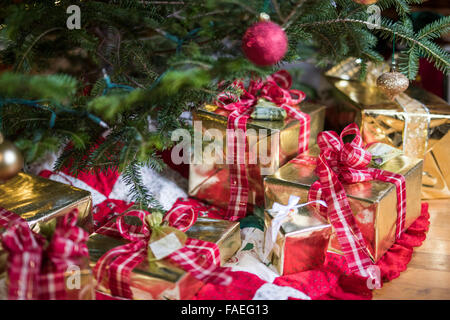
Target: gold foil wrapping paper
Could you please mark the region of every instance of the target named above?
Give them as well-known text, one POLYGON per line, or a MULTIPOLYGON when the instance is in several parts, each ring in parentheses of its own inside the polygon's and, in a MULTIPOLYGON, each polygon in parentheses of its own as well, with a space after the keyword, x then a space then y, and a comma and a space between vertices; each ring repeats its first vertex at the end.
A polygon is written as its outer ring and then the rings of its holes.
MULTIPOLYGON (((332 228, 330 224, 323 218, 315 212, 303 206, 282 224, 279 231, 273 248, 268 256, 268 260, 275 268, 279 275, 286 275, 304 271, 320 267, 324 263, 332 228)), ((274 217, 267 209, 265 212, 265 238, 269 236, 270 229, 274 217)))
MULTIPOLYGON (((132 271, 130 279, 130 286, 133 294, 133 298, 139 300, 184 300, 193 298, 194 296, 203 285, 203 283, 192 276, 187 272, 165 259, 157 261, 151 269, 146 259, 137 267, 132 271)), ((188 237, 216 243, 219 247, 220 253, 221 264, 224 264, 241 247, 240 228, 239 223, 230 221, 199 217, 196 222, 186 233, 188 237)), ((108 251, 113 248, 126 243, 126 240, 114 238, 100 234, 95 233, 90 236, 88 242, 88 246, 91 260, 90 265, 93 268, 100 257, 108 251)), ((96 289, 104 293, 110 294, 108 287, 107 276, 104 281, 96 289)))
MULTIPOLYGON (((348 115, 347 122, 355 121, 360 127, 363 138, 366 143, 377 141, 392 145, 403 150, 406 155, 411 157, 425 159, 424 168, 424 183, 423 198, 427 199, 436 198, 446 198, 450 197, 449 193, 442 186, 446 184, 444 171, 449 171, 450 162, 446 161, 438 163, 429 154, 435 144, 449 132, 450 124, 450 107, 445 101, 431 93, 418 87, 410 87, 405 93, 398 95, 395 101, 391 101, 375 86, 376 78, 382 73, 388 71, 389 67, 385 64, 377 65, 369 63, 367 79, 363 82, 359 80, 360 63, 351 58, 329 70, 326 75, 333 87, 338 103, 336 112, 348 115)), ((345 125, 349 123, 342 123, 338 125, 345 125)))
MULTIPOLYGON (((92 201, 90 192, 65 184, 21 172, 0 185, 0 207, 4 208, 19 215, 26 220, 33 231, 39 232, 43 225, 55 227, 57 218, 66 214, 77 208, 78 210, 78 225, 90 233, 93 231, 92 205, 92 201)), ((0 245, 0 276, 5 270, 6 254, 0 245)))
POLYGON ((93 272, 90 267, 88 259, 84 257, 80 262, 78 266, 73 266, 69 271, 65 272, 66 296, 66 300, 95 300, 96 298, 95 292, 96 282, 93 272))
MULTIPOLYGON (((264 196, 263 179, 266 175, 274 173, 279 167, 297 155, 298 147, 299 121, 288 117, 282 121, 273 121, 249 119, 247 125, 247 138, 246 165, 249 184, 249 194, 248 201, 250 209, 253 204, 262 206, 264 202, 264 196), (249 155, 255 155, 253 162, 249 161, 249 155), (267 153, 261 153, 263 147, 267 147, 267 153)), ((204 155, 200 163, 190 163, 189 188, 189 195, 226 209, 229 201, 229 169, 225 162, 226 158, 226 132, 228 111, 212 105, 207 105, 194 113, 194 131, 195 129, 195 121, 201 121, 202 138, 207 130, 216 129, 222 134, 222 149, 218 150, 219 155, 214 156, 204 155), (223 158, 223 165, 217 160, 223 158)), ((323 130, 325 111, 324 106, 308 102, 304 102, 299 105, 300 110, 310 115, 311 121, 310 145, 314 144, 317 134, 323 130)), ((207 141, 203 146, 204 150, 208 143, 207 141)))
POLYGON ((450 158, 449 160, 450 152, 450 132, 448 132, 442 139, 436 142, 431 140, 432 145, 430 151, 425 155, 424 166, 424 175, 422 179, 422 196, 424 199, 445 198, 450 198, 450 158))
MULTIPOLYGON (((350 206, 355 216, 356 222, 364 237, 372 259, 377 262, 381 257, 392 245, 395 241, 395 235, 397 216, 397 201, 396 190, 393 184, 374 180, 351 184, 343 184, 347 194, 350 206)), ((302 203, 307 203, 309 188, 318 179, 315 173, 315 163, 305 160, 300 162, 296 159, 281 167, 275 174, 265 178, 265 186, 266 208, 270 208, 275 201, 285 205, 290 195, 300 196, 302 203)), ((380 169, 404 175, 406 182, 406 217, 405 228, 409 227, 421 214, 421 193, 420 189, 422 177, 423 160, 400 155, 386 162, 380 169)), ((334 232, 330 237, 329 251, 340 252, 340 247, 334 232)), ((318 146, 314 147, 304 154, 315 157, 319 154, 318 146)))

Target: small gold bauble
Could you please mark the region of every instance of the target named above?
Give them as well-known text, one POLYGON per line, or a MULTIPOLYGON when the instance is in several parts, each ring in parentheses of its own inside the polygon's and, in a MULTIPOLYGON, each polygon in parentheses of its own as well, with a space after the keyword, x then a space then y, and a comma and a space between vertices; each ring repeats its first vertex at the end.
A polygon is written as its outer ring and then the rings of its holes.
POLYGON ((13 177, 22 169, 24 164, 24 160, 22 155, 18 148, 11 142, 7 140, 4 140, 2 135, 0 133, 0 180, 5 180, 9 179, 13 177))
POLYGON ((407 77, 401 73, 393 71, 384 73, 378 77, 377 81, 377 85, 385 94, 388 98, 392 100, 399 94, 403 92, 407 89, 409 85, 409 81, 407 77))

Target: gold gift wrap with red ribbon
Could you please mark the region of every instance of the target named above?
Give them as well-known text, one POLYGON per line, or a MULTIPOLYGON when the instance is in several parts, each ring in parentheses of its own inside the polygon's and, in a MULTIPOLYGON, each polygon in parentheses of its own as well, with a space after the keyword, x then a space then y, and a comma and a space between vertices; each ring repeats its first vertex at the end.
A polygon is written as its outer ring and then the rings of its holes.
POLYGON ((360 60, 349 58, 325 73, 325 75, 332 86, 336 104, 329 110, 328 118, 336 130, 354 121, 361 127, 361 135, 366 143, 382 142, 403 150, 407 156, 424 159, 424 168, 422 184, 422 199, 450 198, 450 164, 446 158, 433 156, 433 153, 442 153, 447 150, 444 143, 438 143, 450 134, 450 106, 446 101, 422 88, 412 86, 404 93, 398 95, 393 101, 386 97, 376 85, 376 79, 384 72, 389 71, 389 66, 385 64, 377 64, 369 63, 367 69, 367 77, 363 82, 359 78, 361 64, 360 60))
MULTIPOLYGON (((263 145, 267 147, 267 154, 268 158, 263 161, 258 156, 254 164, 248 163, 246 166, 249 189, 248 205, 264 205, 264 197, 263 179, 265 175, 260 173, 265 171, 273 173, 282 165, 297 155, 298 148, 299 122, 289 116, 282 120, 273 121, 249 119, 247 123, 247 130, 254 129, 257 134, 260 129, 267 129, 267 135, 255 135, 247 131, 247 140, 246 159, 249 159, 249 154, 259 155, 259 149, 263 145)), ((202 121, 202 136, 208 129, 217 129, 222 133, 223 139, 222 159, 224 163, 220 164, 214 159, 204 157, 201 164, 190 164, 189 183, 189 195, 205 201, 221 208, 227 208, 230 196, 229 169, 225 162, 226 156, 226 140, 227 118, 231 112, 214 105, 208 105, 194 112, 194 121, 202 121)), ((294 107, 310 116, 310 134, 309 145, 314 144, 316 135, 323 130, 326 106, 305 101, 294 107)))
MULTIPOLYGON (((277 223, 276 220, 276 212, 266 209, 264 221, 265 225, 264 240, 264 249, 266 262, 272 263, 279 275, 287 275, 317 268, 323 265, 325 260, 327 250, 332 229, 331 225, 320 215, 306 205, 301 207, 292 209, 288 216, 277 223), (272 236, 273 228, 275 231, 272 236)), ((294 196, 290 196, 287 203, 289 203, 294 196)))
MULTIPOLYGON (((69 213, 74 209, 78 209, 78 220, 77 225, 85 230, 89 233, 93 232, 92 204, 92 200, 90 192, 65 184, 41 177, 21 172, 14 177, 0 184, 0 207, 15 213, 28 222, 28 224, 33 231, 39 233, 42 228, 55 228, 57 219, 69 213)), ((6 256, 0 245, 0 275, 4 272, 6 256)), ((5 231, 0 226, 0 232, 5 231)))
MULTIPOLYGON (((364 238, 370 257, 374 262, 378 261, 393 244, 396 238, 397 206, 396 188, 394 184, 375 180, 356 183, 342 183, 357 224, 364 238)), ((319 154, 319 148, 315 146, 308 151, 290 161, 282 167, 273 175, 266 177, 264 183, 266 208, 270 208, 275 202, 287 205, 290 194, 300 197, 303 203, 308 201, 308 194, 311 186, 318 178, 315 172, 316 166, 316 160, 319 154)), ((409 227, 420 215, 421 209, 421 187, 423 160, 409 157, 401 154, 389 160, 379 167, 380 169, 398 174, 403 175, 406 182, 406 215, 405 228, 409 227)), ((328 250, 338 253, 342 253, 334 230, 330 240, 328 250)))
MULTIPOLYGON (((176 264, 164 258, 151 262, 145 259, 134 268, 131 272, 129 280, 129 284, 132 294, 132 299, 141 300, 181 300, 192 299, 204 283, 196 278, 176 264)), ((241 246, 240 229, 240 223, 225 220, 213 219, 199 216, 195 222, 185 233, 188 238, 197 239, 217 244, 220 254, 220 264, 223 265, 228 259, 232 257, 241 246)), ((101 232, 100 227, 99 232, 91 235, 88 241, 88 246, 90 257, 90 264, 93 269, 101 257, 111 250, 130 242, 126 239, 120 238, 115 235, 101 232)), ((111 290, 109 287, 107 277, 104 277, 98 285, 97 290, 107 295, 112 295, 111 290)), ((125 212, 131 212, 138 207, 134 206, 125 212)))

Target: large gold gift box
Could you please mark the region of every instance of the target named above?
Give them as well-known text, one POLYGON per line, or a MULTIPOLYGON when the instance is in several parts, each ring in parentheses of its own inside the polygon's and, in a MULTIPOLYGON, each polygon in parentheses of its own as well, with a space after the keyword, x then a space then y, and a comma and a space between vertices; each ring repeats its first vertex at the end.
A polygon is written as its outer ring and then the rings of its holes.
POLYGON ((41 177, 21 172, 0 185, 0 207, 4 208, 19 215, 26 220, 33 231, 38 232, 43 224, 55 226, 56 218, 64 215, 70 212, 74 209, 78 209, 78 225, 90 233, 93 233, 92 200, 90 192, 65 184, 41 177))
MULTIPOLYGON (((203 286, 203 282, 195 278, 187 272, 174 264, 164 259, 155 262, 154 266, 150 269, 147 259, 146 259, 132 271, 130 279, 130 287, 133 295, 133 299, 142 300, 181 300, 192 299, 199 289, 203 286)), ((221 265, 231 258, 241 246, 240 225, 238 222, 234 222, 203 217, 199 217, 196 222, 186 233, 189 238, 193 238, 215 243, 219 246, 220 253, 221 265)), ((100 234, 95 233, 90 236, 88 242, 88 246, 91 262, 92 269, 100 257, 110 250, 116 247, 128 243, 123 239, 118 239, 100 234)), ((103 282, 98 285, 97 290, 109 295, 108 281, 106 276, 103 282)))
MULTIPOLYGON (((279 275, 286 275, 300 272, 316 268, 322 266, 325 260, 327 250, 332 228, 330 224, 322 217, 314 211, 305 207, 301 207, 288 219, 282 223, 277 236, 276 241, 271 251, 268 255, 268 260, 275 268, 279 275)), ((266 243, 272 225, 273 215, 268 210, 265 210, 265 231, 264 235, 266 243)))
MULTIPOLYGON (((355 216, 356 222, 363 235, 372 259, 377 262, 395 241, 395 236, 397 216, 397 202, 396 189, 393 184, 374 180, 351 184, 343 184, 347 195, 350 206, 355 216)), ((319 153, 319 147, 315 146, 307 152, 283 166, 275 174, 265 178, 265 186, 266 208, 271 207, 274 202, 278 202, 282 204, 287 204, 290 195, 300 196, 302 204, 307 202, 310 187, 318 178, 314 172, 316 165, 309 157, 317 157, 319 153)), ((403 175, 406 181, 406 217, 405 228, 407 228, 420 216, 421 210, 420 188, 422 175, 423 160, 409 157, 401 154, 388 161, 380 167, 381 169, 403 175)), ((340 247, 334 231, 330 239, 329 250, 340 253, 340 247)))
MULTIPOLYGON (((247 134, 246 167, 249 184, 249 194, 248 198, 249 208, 255 204, 262 207, 264 200, 263 177, 272 174, 282 165, 297 155, 298 151, 298 138, 300 125, 298 121, 288 116, 285 120, 273 121, 249 119, 247 123, 247 134), (267 146, 267 153, 260 157, 260 151, 267 146), (250 155, 254 155, 253 161, 248 161, 250 155)), ((194 131, 196 127, 195 121, 201 122, 202 138, 207 130, 216 129, 222 134, 222 149, 218 148, 223 164, 216 160, 221 158, 207 155, 203 155, 201 160, 197 163, 191 160, 189 179, 189 195, 205 201, 221 208, 227 208, 230 194, 229 173, 228 167, 225 163, 226 157, 226 139, 227 119, 230 112, 214 105, 207 105, 194 113, 194 131)), ((309 102, 302 102, 297 108, 310 116, 310 134, 309 145, 314 144, 317 134, 323 130, 325 111, 325 106, 309 102)), ((202 150, 207 150, 205 143, 202 150)))
POLYGON ((429 154, 435 144, 441 140, 449 132, 450 124, 450 106, 447 102, 433 94, 421 88, 412 86, 404 93, 397 96, 394 101, 389 100, 376 85, 376 79, 383 72, 389 71, 389 67, 385 64, 378 65, 369 64, 367 77, 364 82, 359 80, 360 64, 357 60, 350 58, 329 70, 325 75, 333 87, 337 103, 335 107, 335 112, 341 115, 346 114, 346 123, 334 124, 343 126, 351 122, 355 122, 359 125, 365 143, 382 142, 403 150, 406 156, 424 159, 423 186, 422 198, 426 199, 450 197, 448 180, 445 179, 445 173, 450 170, 450 163, 444 160, 439 162, 429 154))

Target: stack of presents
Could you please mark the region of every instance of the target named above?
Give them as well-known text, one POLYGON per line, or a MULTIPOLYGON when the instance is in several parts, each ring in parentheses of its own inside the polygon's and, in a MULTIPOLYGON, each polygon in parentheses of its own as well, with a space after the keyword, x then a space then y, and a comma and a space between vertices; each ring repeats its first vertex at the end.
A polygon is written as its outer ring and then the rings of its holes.
POLYGON ((450 108, 445 101, 419 88, 411 87, 391 100, 377 88, 375 79, 384 71, 385 66, 369 65, 367 79, 359 80, 360 65, 356 59, 349 59, 331 69, 325 75, 334 89, 335 113, 328 113, 325 106, 308 101, 303 92, 291 88, 293 80, 287 71, 279 71, 264 80, 236 81, 224 89, 214 102, 205 105, 194 112, 194 142, 191 152, 188 194, 205 208, 212 206, 221 208, 222 218, 211 218, 199 213, 199 207, 188 202, 175 204, 168 212, 145 210, 137 204, 111 218, 106 224, 94 230, 90 192, 22 172, 0 185, 0 297, 4 299, 94 299, 97 293, 125 299, 192 299, 205 283, 228 285, 232 282, 229 268, 222 266, 241 248, 240 220, 259 207, 264 207, 264 247, 259 258, 281 276, 318 268, 323 264, 328 251, 343 255, 351 271, 367 277, 369 267, 378 261, 412 223, 421 215, 421 199, 450 198, 450 166, 445 159, 450 150, 450 108), (349 114, 352 119, 339 133, 323 130, 326 114, 349 114))

